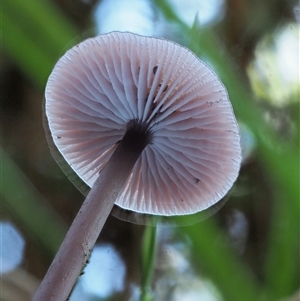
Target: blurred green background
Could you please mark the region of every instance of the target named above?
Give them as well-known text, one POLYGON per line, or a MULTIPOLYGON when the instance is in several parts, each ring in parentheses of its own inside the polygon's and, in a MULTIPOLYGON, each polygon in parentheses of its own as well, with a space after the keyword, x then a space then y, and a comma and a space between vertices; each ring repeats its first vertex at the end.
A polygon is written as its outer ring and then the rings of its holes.
MULTIPOLYGON (((143 34, 166 37, 188 47, 212 67, 227 87, 243 135, 244 161, 232 194, 224 207, 211 218, 187 227, 168 228, 159 227, 155 237, 149 228, 121 221, 111 215, 97 243, 116 251, 126 270, 122 285, 104 294, 89 291, 82 281, 80 294, 72 296, 71 300, 139 300, 140 291, 148 290, 143 300, 202 300, 206 301, 223 300, 229 301, 278 300, 299 300, 299 251, 299 139, 299 37, 300 7, 298 1, 286 0, 212 0, 214 14, 204 5, 208 1, 199 1, 199 8, 194 7, 198 1, 144 0, 131 2, 116 0, 75 0, 39 1, 3 0, 1 9, 1 222, 11 222, 26 241, 23 262, 14 270, 1 274, 2 287, 1 300, 29 300, 47 269, 64 235, 83 201, 83 197, 61 171, 49 152, 42 124, 42 111, 43 93, 47 79, 56 61, 67 49, 86 38, 111 30, 131 30, 143 34), (131 15, 134 7, 138 10, 139 15, 131 15), (156 240, 156 249, 147 245, 156 240)), ((117 266, 108 268, 118 274, 117 266)), ((2 237, 2 248, 6 243, 2 237)))

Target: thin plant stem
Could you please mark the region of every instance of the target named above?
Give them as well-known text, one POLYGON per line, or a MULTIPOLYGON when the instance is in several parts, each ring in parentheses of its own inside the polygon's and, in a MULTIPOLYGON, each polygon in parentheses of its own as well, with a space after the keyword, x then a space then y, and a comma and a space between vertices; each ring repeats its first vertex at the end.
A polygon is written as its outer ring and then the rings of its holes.
POLYGON ((144 233, 142 242, 141 257, 141 290, 140 301, 151 301, 153 300, 151 292, 151 287, 153 276, 154 264, 156 256, 156 247, 157 227, 147 226, 144 233))
POLYGON ((55 301, 67 300, 78 278, 88 261, 90 254, 107 218, 111 211, 116 199, 129 176, 136 161, 145 147, 150 141, 151 134, 138 125, 133 125, 126 133, 123 139, 119 144, 109 161, 100 173, 97 179, 74 220, 69 230, 50 267, 40 285, 32 301, 50 300, 55 301))

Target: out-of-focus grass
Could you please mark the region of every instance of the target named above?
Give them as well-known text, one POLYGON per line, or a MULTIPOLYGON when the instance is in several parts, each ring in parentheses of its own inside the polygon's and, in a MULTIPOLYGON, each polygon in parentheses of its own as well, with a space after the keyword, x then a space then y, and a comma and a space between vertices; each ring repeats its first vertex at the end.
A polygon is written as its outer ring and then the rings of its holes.
POLYGON ((1 41, 3 49, 26 75, 40 88, 44 87, 47 79, 54 65, 68 44, 75 44, 77 34, 75 26, 69 22, 66 18, 57 8, 47 1, 32 0, 28 1, 16 0, 2 1, 2 13, 1 11, 2 22, 1 26, 2 36, 1 41))
POLYGON ((65 235, 67 228, 65 224, 59 217, 47 204, 35 188, 2 148, 0 150, 1 183, 0 195, 3 200, 3 205, 8 211, 13 213, 14 217, 22 224, 23 224, 28 234, 32 235, 43 245, 44 250, 48 251, 51 256, 54 256, 65 235))
MULTIPOLYGON (((28 77, 37 88, 42 90, 53 67, 59 57, 66 46, 71 41, 75 43, 77 34, 74 26, 61 14, 57 8, 47 1, 31 0, 31 1, 12 0, 1 2, 1 48, 10 58, 28 77)), ((43 201, 30 182, 22 173, 6 153, 2 149, 1 154, 1 196, 4 206, 11 212, 24 224, 28 231, 37 238, 50 254, 54 255, 62 240, 67 229, 49 207, 43 206, 43 201)))
MULTIPOLYGON (((275 187, 277 194, 276 204, 274 205, 268 243, 268 252, 265 261, 265 278, 264 285, 257 286, 258 281, 252 274, 249 268, 242 263, 228 247, 222 249, 221 245, 226 245, 226 238, 215 224, 213 219, 196 226, 182 228, 183 232, 189 235, 193 242, 193 248, 196 260, 202 266, 204 261, 206 271, 217 285, 226 300, 276 300, 292 293, 294 280, 299 269, 293 259, 297 254, 297 245, 299 238, 299 150, 292 146, 285 144, 283 148, 279 147, 283 143, 276 133, 264 119, 249 89, 242 80, 237 67, 233 60, 224 49, 211 29, 198 27, 196 21, 192 29, 185 25, 174 12, 167 0, 153 0, 154 4, 168 21, 176 24, 184 36, 190 40, 189 46, 192 51, 212 64, 214 69, 226 86, 236 114, 238 119, 249 127, 256 138, 258 156, 266 173, 275 187), (221 237, 220 248, 213 244, 211 238, 216 236, 221 237)), ((11 0, 2 2, 2 48, 23 71, 39 88, 43 87, 52 68, 65 46, 71 41, 76 42, 76 30, 57 9, 46 1, 30 0, 31 1, 11 0)), ((30 205, 30 201, 40 202, 36 198, 32 198, 28 183, 23 181, 19 171, 12 163, 6 155, 2 154, 2 184, 1 194, 6 204, 18 215, 22 212, 26 215, 26 210, 24 202, 12 202, 18 199, 18 189, 23 191, 24 198, 31 209, 30 215, 40 216, 39 206, 30 205), (20 184, 16 191, 16 180, 20 184)), ((44 242, 52 253, 62 238, 61 226, 51 220, 46 213, 45 218, 53 226, 48 228, 48 236, 42 235, 41 226, 45 220, 32 220, 24 218, 24 222, 31 231, 44 242)), ((153 261, 145 248, 143 261, 145 266, 153 261)), ((149 281, 145 278, 144 285, 148 287, 149 281)))
POLYGON ((263 300, 261 295, 262 287, 258 283, 250 269, 236 257, 226 238, 217 226, 213 218, 211 218, 201 223, 181 229, 189 236, 193 243, 193 251, 195 261, 207 275, 210 275, 213 282, 221 292, 225 300, 238 301, 242 300, 244 301, 263 300))

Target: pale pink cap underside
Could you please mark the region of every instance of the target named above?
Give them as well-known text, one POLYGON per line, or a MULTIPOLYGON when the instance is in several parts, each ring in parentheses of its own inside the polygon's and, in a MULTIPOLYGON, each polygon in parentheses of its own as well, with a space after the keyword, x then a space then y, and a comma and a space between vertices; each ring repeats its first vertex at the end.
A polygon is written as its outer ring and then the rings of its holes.
POLYGON ((72 168, 87 185, 92 186, 101 170, 116 148, 116 144, 125 134, 127 122, 132 119, 138 119, 148 123, 153 133, 153 141, 145 149, 136 163, 124 188, 115 203, 123 208, 143 213, 162 215, 175 215, 190 214, 206 209, 220 200, 232 186, 238 175, 241 159, 241 154, 239 130, 225 88, 212 71, 192 53, 187 49, 167 40, 145 37, 129 33, 114 32, 84 41, 67 52, 58 62, 49 78, 46 89, 46 113, 54 143, 72 168))

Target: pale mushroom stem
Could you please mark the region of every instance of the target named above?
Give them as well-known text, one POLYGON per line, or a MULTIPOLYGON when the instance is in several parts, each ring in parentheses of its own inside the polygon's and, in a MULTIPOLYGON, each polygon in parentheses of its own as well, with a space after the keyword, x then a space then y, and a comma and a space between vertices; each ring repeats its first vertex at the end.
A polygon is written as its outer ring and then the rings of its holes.
POLYGON ((144 149, 151 140, 151 132, 142 124, 135 120, 128 122, 128 127, 126 133, 108 162, 101 172, 74 220, 68 232, 53 261, 32 300, 35 301, 47 300, 58 301, 67 300, 78 278, 88 261, 90 254, 99 235, 112 209, 116 199, 129 176, 135 163, 144 149))

